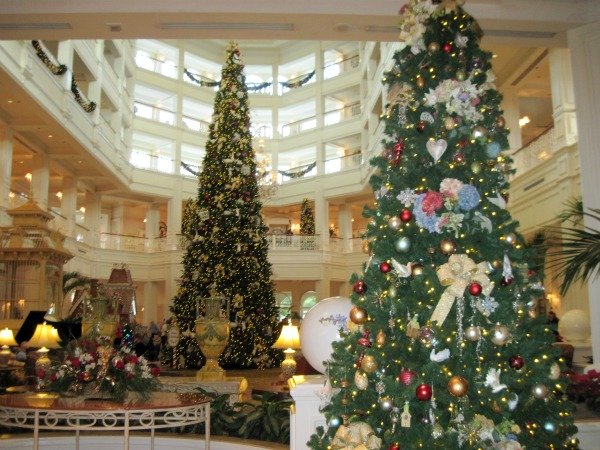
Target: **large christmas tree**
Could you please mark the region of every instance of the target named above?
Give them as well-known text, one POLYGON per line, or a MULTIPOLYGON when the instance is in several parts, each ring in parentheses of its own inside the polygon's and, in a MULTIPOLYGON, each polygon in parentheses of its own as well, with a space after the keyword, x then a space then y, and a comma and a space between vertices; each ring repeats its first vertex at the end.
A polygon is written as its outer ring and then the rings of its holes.
MULTIPOLYGON (((205 157, 199 179, 198 196, 192 211, 186 211, 183 231, 190 240, 183 261, 184 269, 180 288, 171 309, 181 330, 194 329, 197 304, 200 314, 204 309, 203 299, 209 296, 211 290, 230 299, 230 319, 233 324, 228 345, 220 359, 220 365, 226 368, 263 368, 276 366, 281 359, 280 353, 270 348, 277 337, 275 333, 278 320, 271 266, 268 260, 268 244, 265 237, 266 229, 262 219, 251 134, 247 91, 239 49, 235 43, 228 46, 219 89, 215 97, 213 119, 210 125, 205 157)), ((178 355, 185 355, 187 368, 200 364, 202 357, 194 340, 184 336, 176 350, 178 355)))
POLYGON ((480 48, 481 31, 476 21, 463 10, 459 1, 412 0, 401 9, 401 49, 394 55, 394 66, 383 78, 388 93, 386 105, 384 151, 371 162, 377 169, 370 181, 376 197, 375 207, 366 209, 369 257, 362 274, 353 276, 353 306, 343 339, 335 344, 328 375, 335 393, 325 410, 328 426, 326 434, 315 434, 310 441, 311 448, 337 448, 401 449, 544 449, 577 448, 571 405, 565 398, 558 350, 551 346, 556 336, 544 317, 536 317, 536 301, 542 297, 541 274, 528 269, 529 256, 506 205, 511 160, 500 152, 508 147, 507 134, 491 67, 491 54, 480 48))

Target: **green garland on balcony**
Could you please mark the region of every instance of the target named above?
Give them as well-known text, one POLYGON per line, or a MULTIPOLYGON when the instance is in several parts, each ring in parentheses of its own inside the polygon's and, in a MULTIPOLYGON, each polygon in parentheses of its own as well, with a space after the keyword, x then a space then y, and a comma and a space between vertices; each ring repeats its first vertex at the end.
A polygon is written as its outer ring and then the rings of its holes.
POLYGON ((74 76, 72 76, 71 88, 71 92, 73 93, 75 99, 80 106, 87 112, 93 112, 97 106, 95 102, 84 99, 75 80, 74 76))
POLYGON ((46 52, 41 43, 37 40, 32 40, 31 43, 35 50, 38 57, 54 75, 63 75, 69 68, 64 64, 57 64, 53 62, 46 52))
MULTIPOLYGON (((316 72, 315 69, 301 79, 296 81, 288 82, 279 82, 280 85, 286 88, 291 89, 297 88, 303 86, 315 76, 316 72)), ((187 69, 184 68, 184 74, 193 82, 203 87, 215 87, 219 85, 221 81, 205 81, 199 78, 187 69)), ((272 86, 273 82, 265 82, 261 83, 252 83, 246 84, 247 91, 259 91, 268 87, 272 86)))
POLYGON ((195 176, 199 176, 200 171, 194 170, 192 166, 182 161, 181 160, 180 164, 185 170, 195 176))
POLYGON ((312 162, 314 163, 309 164, 306 168, 300 171, 290 171, 278 170, 278 173, 284 176, 286 176, 290 178, 298 178, 302 177, 308 173, 314 168, 316 167, 316 162, 312 162))

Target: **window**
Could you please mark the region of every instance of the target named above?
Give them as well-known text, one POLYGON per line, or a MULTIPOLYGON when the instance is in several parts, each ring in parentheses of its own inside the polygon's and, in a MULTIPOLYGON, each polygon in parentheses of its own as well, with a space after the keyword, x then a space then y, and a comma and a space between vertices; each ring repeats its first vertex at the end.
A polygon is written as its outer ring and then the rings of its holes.
POLYGON ((278 292, 274 295, 276 295, 276 303, 279 310, 279 320, 282 320, 286 318, 291 316, 292 296, 291 292, 278 292))
POLYGON ((314 291, 309 291, 302 295, 301 300, 301 317, 304 318, 307 312, 317 303, 316 292, 314 291))

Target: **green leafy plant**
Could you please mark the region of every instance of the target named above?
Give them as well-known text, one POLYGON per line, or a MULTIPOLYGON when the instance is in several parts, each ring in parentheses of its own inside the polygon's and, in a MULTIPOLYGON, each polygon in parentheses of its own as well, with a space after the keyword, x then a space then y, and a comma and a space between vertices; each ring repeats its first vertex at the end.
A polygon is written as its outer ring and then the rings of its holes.
POLYGON ((597 277, 600 264, 600 230, 586 225, 579 225, 585 217, 592 219, 600 224, 600 209, 590 208, 584 209, 580 199, 574 199, 566 204, 567 208, 558 216, 562 222, 571 222, 573 226, 559 228, 553 231, 560 233, 561 239, 557 241, 558 250, 548 252, 550 266, 555 268, 564 276, 560 287, 560 291, 563 296, 575 282, 585 282, 593 277, 597 277))
MULTIPOLYGON (((290 437, 290 421, 289 412, 292 401, 288 399, 279 399, 275 393, 269 393, 253 395, 251 400, 232 404, 229 401, 229 394, 218 395, 199 388, 198 391, 215 398, 211 404, 211 435, 227 436, 271 442, 284 443, 289 443, 290 437)), ((205 424, 201 424, 184 430, 179 429, 173 431, 193 433, 204 433, 205 424)))

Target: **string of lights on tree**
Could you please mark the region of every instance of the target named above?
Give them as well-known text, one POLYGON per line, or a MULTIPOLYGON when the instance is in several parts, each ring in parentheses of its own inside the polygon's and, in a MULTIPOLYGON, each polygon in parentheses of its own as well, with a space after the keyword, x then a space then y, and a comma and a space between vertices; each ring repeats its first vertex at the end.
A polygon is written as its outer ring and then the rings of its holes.
POLYGON ((506 207, 511 160, 501 152, 508 148, 507 130, 500 106, 501 96, 495 86, 490 53, 480 48, 482 33, 476 21, 462 9, 463 0, 411 0, 401 8, 400 37, 403 44, 394 56, 394 65, 382 78, 388 94, 384 122, 383 152, 371 161, 376 170, 370 181, 377 202, 363 213, 369 219, 364 250, 367 255, 362 273, 353 275, 352 309, 341 340, 333 342, 334 351, 328 373, 329 402, 324 409, 327 426, 319 428, 308 444, 313 449, 529 449, 578 449, 571 404, 565 397, 566 380, 561 374, 560 350, 552 346, 555 331, 537 312, 537 300, 543 298, 542 273, 531 270, 531 254, 506 207))
MULTIPOLYGON (((213 118, 209 128, 209 135, 199 180, 198 197, 186 205, 181 230, 189 240, 183 260, 183 270, 180 287, 171 308, 180 330, 194 330, 197 303, 201 315, 204 310, 203 299, 209 296, 211 290, 230 299, 230 320, 232 324, 229 342, 220 359, 222 368, 264 368, 277 366, 282 358, 281 352, 271 348, 277 337, 278 311, 276 306, 271 266, 268 260, 267 228, 263 222, 261 214, 262 205, 259 199, 255 157, 250 130, 248 99, 240 53, 236 44, 232 43, 226 49, 226 62, 222 70, 220 87, 215 96, 213 118)), ((204 360, 194 339, 181 340, 175 351, 178 362, 183 357, 185 367, 197 367, 204 360)))

